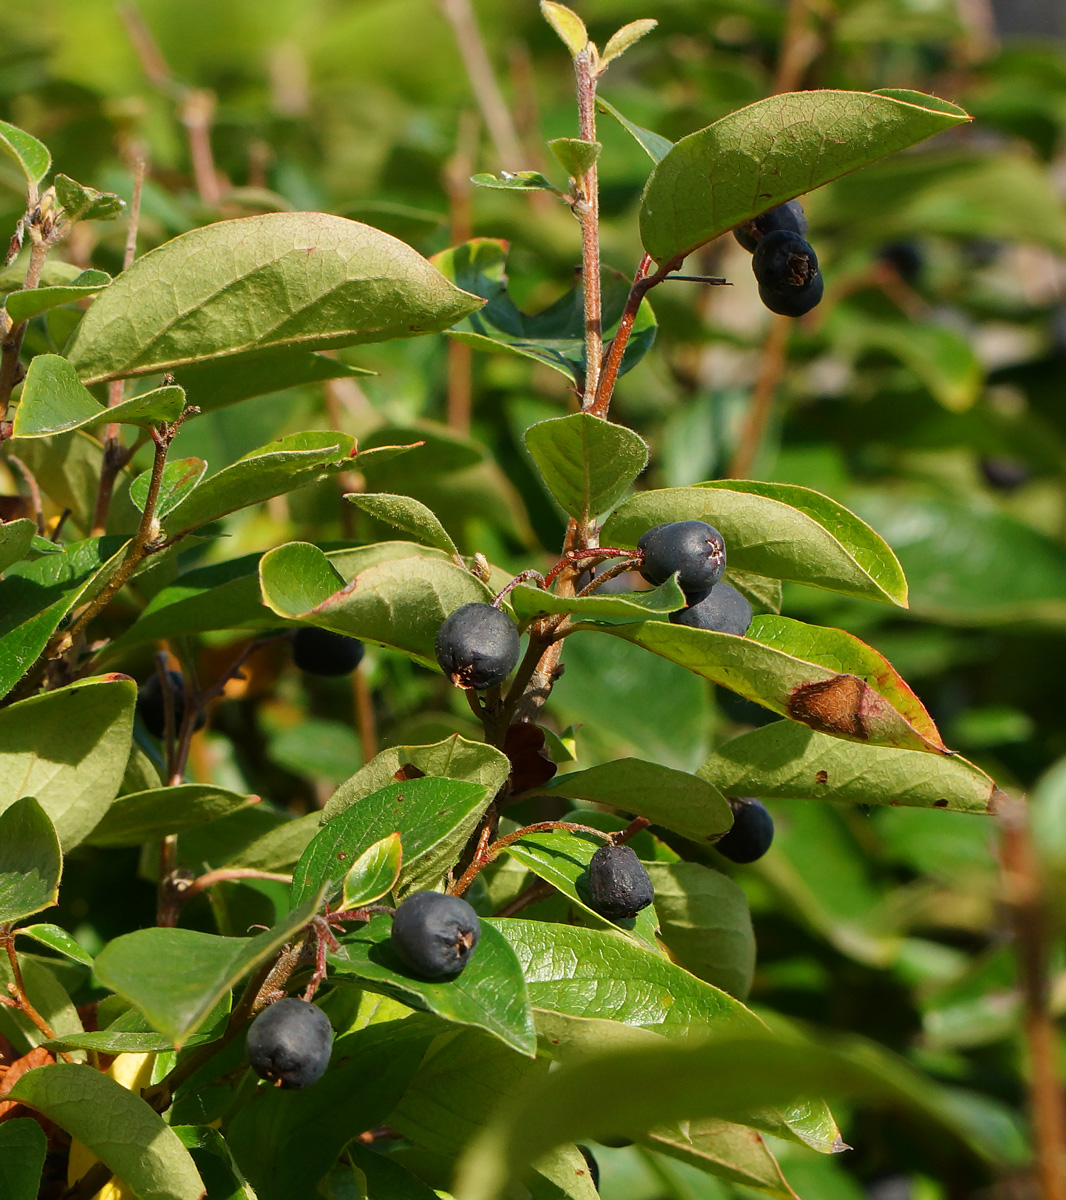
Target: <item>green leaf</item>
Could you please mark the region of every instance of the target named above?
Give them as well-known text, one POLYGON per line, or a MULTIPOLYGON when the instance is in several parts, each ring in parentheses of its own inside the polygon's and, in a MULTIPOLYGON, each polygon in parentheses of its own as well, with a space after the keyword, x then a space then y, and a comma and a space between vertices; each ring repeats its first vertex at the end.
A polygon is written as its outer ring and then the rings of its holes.
POLYGON ((541 173, 534 170, 516 172, 502 172, 498 175, 487 173, 477 173, 471 177, 471 182, 480 187, 498 190, 536 191, 542 190, 551 192, 558 196, 563 196, 562 192, 541 173))
POLYGON ((394 832, 400 835, 403 845, 403 866, 399 888, 401 892, 434 887, 452 865, 493 795, 485 785, 465 781, 428 777, 393 783, 349 806, 326 823, 302 855, 293 874, 292 907, 304 905, 308 898, 321 890, 329 900, 340 891, 349 868, 365 850, 394 832))
POLYGON ((483 921, 478 946, 461 973, 449 981, 428 981, 411 974, 390 946, 391 918, 378 916, 353 936, 345 939, 341 949, 328 957, 331 974, 355 977, 371 988, 413 1007, 429 1011, 453 1023, 483 1029, 519 1053, 533 1057, 536 1052, 536 1036, 526 986, 511 946, 492 926, 483 921))
POLYGON ((404 652, 423 664, 436 669, 435 638, 446 616, 466 602, 491 602, 492 592, 472 573, 450 561, 422 556, 384 562, 367 567, 345 585, 330 574, 334 571, 320 550, 306 543, 291 543, 264 554, 259 569, 263 603, 279 616, 315 625, 404 652))
POLYGON ((684 256, 724 232, 789 199, 970 119, 962 109, 914 92, 904 97, 838 90, 819 90, 776 95, 752 104, 679 141, 654 169, 643 195, 640 217, 641 238, 646 249, 660 264, 684 256))
POLYGON ((64 174, 60 173, 55 176, 54 183, 57 198, 63 209, 63 216, 68 222, 97 219, 102 220, 111 220, 120 215, 125 207, 125 202, 118 196, 112 193, 103 193, 94 188, 79 183, 64 174))
POLYGON ((625 501, 605 524, 600 538, 607 545, 635 545, 643 533, 654 524, 691 519, 705 520, 719 530, 725 540, 730 567, 773 578, 802 583, 853 596, 907 606, 907 587, 903 571, 887 543, 859 518, 834 501, 810 489, 796 485, 727 480, 693 487, 644 492, 625 501))
POLYGON ((822 799, 846 803, 885 804, 942 808, 957 812, 986 813, 994 810, 999 792, 992 778, 960 756, 932 756, 923 752, 847 742, 787 720, 756 729, 724 743, 700 769, 699 774, 729 795, 787 799, 822 799))
MULTIPOLYGON (((28 926, 22 926, 15 930, 15 935, 28 937, 68 958, 85 966, 92 967, 93 959, 65 929, 53 924, 45 923, 28 926)), ((0 817, 1 825, 4 817, 0 817)))
POLYGON ((149 426, 160 422, 177 420, 186 405, 183 389, 175 386, 165 386, 129 399, 113 407, 102 406, 83 385, 68 360, 58 355, 44 354, 35 357, 30 365, 16 412, 14 431, 16 438, 41 438, 82 428, 90 429, 113 422, 149 426))
MULTIPOLYGON (((41 1043, 51 1050, 72 1049, 92 1050, 101 1053, 159 1054, 173 1051, 173 1043, 170 1038, 153 1030, 138 1008, 132 1007, 125 1010, 104 1029, 88 1032, 81 1031, 69 1033, 41 1043)), ((230 997, 227 993, 203 1021, 199 1032, 189 1035, 182 1045, 188 1049, 218 1041, 224 1033, 230 1014, 230 997)))
POLYGON ((628 131, 645 151, 654 163, 658 163, 672 148, 674 143, 658 134, 637 125, 630 121, 616 108, 601 96, 597 95, 596 104, 599 110, 610 115, 628 131))
POLYGON ((409 768, 415 768, 410 777, 422 775, 468 781, 483 785, 493 796, 502 788, 510 773, 511 763, 501 751, 485 743, 471 741, 455 734, 438 743, 424 746, 395 746, 381 751, 359 771, 338 788, 322 810, 322 821, 328 822, 356 802, 407 776, 409 768))
POLYGON ((94 304, 80 324, 68 352, 86 383, 171 370, 184 364, 288 346, 310 351, 442 331, 481 306, 479 300, 456 289, 410 247, 371 227, 325 213, 269 213, 214 224, 187 232, 138 258, 94 304))
POLYGON ((355 1141, 347 1147, 345 1154, 352 1166, 339 1166, 330 1177, 326 1194, 329 1200, 365 1200, 369 1196, 386 1197, 390 1200, 435 1200, 436 1194, 428 1185, 393 1159, 355 1141))
POLYGON ((649 820, 695 841, 714 840, 732 826, 732 813, 728 803, 716 787, 704 786, 705 780, 682 771, 633 758, 623 758, 585 770, 555 778, 546 786, 535 789, 538 793, 609 805, 649 820))
POLYGON ((588 869, 593 855, 604 842, 581 833, 558 831, 545 831, 530 834, 507 847, 507 852, 540 878, 550 883, 577 906, 579 922, 598 928, 615 929, 658 953, 656 932, 658 924, 653 906, 644 907, 634 918, 608 919, 589 907, 587 889, 588 869))
POLYGON ((634 431, 586 413, 577 413, 565 417, 549 419, 532 426, 525 433, 526 445, 553 496, 571 517, 586 520, 609 509, 621 499, 648 463, 648 447, 634 431))
POLYGON ((17 1118, 0 1125, 0 1193, 8 1200, 37 1200, 47 1149, 47 1140, 39 1124, 32 1119, 17 1118))
POLYGON ((658 25, 658 21, 653 19, 640 19, 628 23, 615 32, 608 41, 600 58, 601 65, 605 66, 615 59, 621 56, 624 52, 658 25))
POLYGON ((573 57, 582 53, 588 42, 587 30, 581 18, 569 8, 552 0, 540 0, 540 9, 544 17, 567 47, 573 57))
POLYGON ((62 872, 62 852, 55 828, 40 804, 31 796, 25 796, 0 812, 0 926, 10 924, 58 903, 58 887, 62 872))
POLYGON ((13 324, 17 324, 53 308, 71 303, 99 292, 111 284, 111 277, 105 272, 97 270, 84 270, 67 285, 18 290, 9 294, 5 307, 13 324))
POLYGON ((37 185, 48 171, 51 164, 51 156, 46 146, 21 129, 4 121, 0 121, 0 151, 5 153, 15 160, 30 185, 37 185))
MULTIPOLYGON (((81 967, 73 967, 50 960, 20 953, 18 957, 27 996, 38 1013, 59 1037, 82 1033, 83 1029, 77 1010, 65 988, 58 981, 53 968, 72 969, 78 982, 84 982, 86 973, 81 967)), ((23 1014, 4 1008, 0 1013, 0 1025, 4 1026, 3 1032, 22 1051, 26 1051, 45 1042, 40 1030, 23 1014)), ((0 994, 10 994, 13 978, 10 964, 5 954, 0 961, 0 994)), ((81 1053, 73 1055, 78 1059, 84 1059, 81 1053)))
POLYGON ((201 1200, 205 1189, 190 1155, 164 1120, 141 1097, 93 1067, 61 1063, 32 1070, 18 1080, 7 1096, 28 1105, 57 1124, 104 1162, 141 1200, 201 1200))
POLYGON ((255 1188, 258 1200, 292 1200, 320 1195, 316 1183, 332 1169, 345 1146, 363 1130, 382 1125, 410 1083, 438 1026, 418 1017, 369 1026, 336 1042, 332 1067, 318 1083, 304 1090, 263 1089, 238 1110, 227 1131, 227 1142, 242 1171, 255 1188))
POLYGON ((29 551, 36 532, 35 521, 23 518, 0 524, 0 574, 10 566, 22 560, 29 551))
POLYGON ((65 851, 78 844, 91 832, 120 788, 129 753, 137 685, 126 676, 84 679, 72 685, 23 700, 0 711, 0 812, 24 796, 34 796, 54 825, 65 851))
POLYGON ((588 141, 580 139, 563 137, 549 140, 546 145, 571 178, 581 180, 597 162, 602 151, 602 144, 596 141, 588 141))
POLYGON ((108 808, 103 817, 86 839, 87 844, 105 846, 131 846, 185 832, 258 803, 259 797, 245 795, 212 785, 196 784, 181 784, 125 795, 115 800, 108 808))
POLYGON ((415 536, 419 542, 435 547, 450 555, 458 555, 456 546, 435 514, 423 503, 411 497, 384 493, 347 493, 344 498, 369 515, 395 526, 415 536))
POLYGON ((0 584, 0 696, 6 695, 37 660, 61 622, 71 610, 109 580, 124 556, 126 541, 121 538, 102 538, 71 544, 61 551, 32 561, 21 561, 8 568, 0 584))
POLYGON ((694 862, 645 862, 655 890, 655 907, 658 915, 662 939, 675 961, 698 977, 739 998, 745 998, 750 989, 755 965, 755 942, 747 900, 743 891, 726 875, 694 862))
POLYGON ((209 1196, 222 1200, 258 1200, 233 1157, 226 1141, 218 1130, 209 1126, 171 1125, 172 1129, 192 1155, 194 1162, 203 1177, 209 1196))
POLYGON ((399 833, 393 833, 373 845, 361 855, 351 867, 344 879, 341 907, 336 911, 347 912, 378 900, 393 890, 399 878, 402 860, 402 842, 399 833))
POLYGON ((652 1132, 639 1140, 644 1146, 731 1182, 755 1189, 778 1200, 800 1200, 785 1178, 778 1163, 759 1131, 744 1125, 711 1119, 686 1121, 677 1133, 652 1132))
POLYGON ((516 615, 523 623, 551 613, 568 613, 581 620, 611 618, 631 621, 648 618, 654 615, 665 615, 685 606, 684 594, 676 583, 676 576, 672 576, 663 585, 647 591, 624 593, 596 592, 584 597, 564 596, 532 585, 522 584, 513 589, 508 598, 516 615))
POLYGON ((222 998, 256 967, 271 958, 303 929, 322 900, 316 893, 307 903, 289 913, 281 923, 251 938, 221 937, 189 929, 171 928, 142 929, 113 939, 95 960, 95 973, 100 982, 138 1007, 153 1028, 168 1037, 177 1049, 202 1025, 222 998))
MULTIPOLYGON (((164 468, 155 507, 155 516, 160 519, 164 517, 180 504, 199 484, 207 469, 207 462, 199 457, 167 462, 164 468)), ((130 499, 139 512, 143 512, 147 501, 153 472, 150 468, 134 479, 130 486, 130 499)))

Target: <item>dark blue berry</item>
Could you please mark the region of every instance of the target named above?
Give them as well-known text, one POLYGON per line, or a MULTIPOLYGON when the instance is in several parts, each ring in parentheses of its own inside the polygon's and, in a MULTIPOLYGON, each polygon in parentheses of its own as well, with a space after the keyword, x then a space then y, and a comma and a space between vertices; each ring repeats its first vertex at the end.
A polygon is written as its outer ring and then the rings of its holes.
POLYGON ((662 584, 677 571, 679 585, 686 596, 707 591, 720 581, 726 565, 726 550, 721 534, 706 522, 691 520, 655 526, 647 531, 638 542, 638 549, 644 553, 640 571, 645 580, 655 585, 662 584))
POLYGON ((391 934, 392 948, 405 965, 418 974, 429 979, 455 976, 464 969, 474 952, 480 936, 480 922, 474 909, 460 897, 425 891, 411 894, 403 900, 395 912, 391 934))
POLYGON ((924 263, 922 254, 914 242, 890 242, 882 246, 878 253, 878 258, 893 268, 906 283, 913 285, 918 279, 922 271, 924 263))
POLYGON ((464 605, 450 614, 440 627, 436 640, 436 657, 441 668, 456 686, 482 690, 504 683, 518 662, 520 645, 517 627, 507 613, 489 604, 476 602, 464 605))
POLYGON ((648 872, 630 847, 605 844, 596 851, 589 863, 587 889, 589 907, 602 916, 612 920, 632 917, 653 902, 654 889, 648 872))
POLYGON ((350 674, 360 663, 364 654, 364 644, 357 639, 315 626, 303 626, 294 633, 292 641, 292 652, 293 660, 298 669, 307 673, 322 676, 341 676, 350 674))
POLYGON ((1026 463, 1019 459, 1001 455, 989 455, 981 458, 980 469, 987 483, 994 489, 1007 492, 1013 491, 1027 483, 1032 474, 1026 463))
MULTIPOLYGON (((162 685, 158 673, 153 673, 138 689, 136 711, 147 731, 154 737, 161 739, 165 736, 165 703, 162 685)), ((167 670, 169 689, 173 699, 174 729, 176 735, 182 724, 185 712, 185 694, 183 677, 177 670, 167 670)), ((205 725, 206 715, 202 710, 197 714, 194 729, 199 730, 205 725)))
POLYGON ((793 199, 772 209, 733 229, 734 237, 741 246, 750 253, 754 252, 760 240, 772 232, 788 231, 805 237, 808 227, 802 206, 798 200, 793 199))
POLYGON ((327 1015, 315 1005, 296 998, 285 998, 273 1004, 258 1015, 249 1028, 246 1043, 246 1056, 253 1070, 262 1078, 273 1082, 280 1081, 283 1088, 302 1089, 314 1083, 325 1073, 330 1058, 333 1032, 327 1015))
POLYGON ((773 819, 763 804, 755 798, 739 798, 730 801, 734 818, 733 825, 729 831, 713 845, 718 851, 735 863, 751 863, 762 857, 770 847, 774 834, 773 819))
POLYGON ((721 581, 707 592, 692 594, 688 607, 670 614, 671 623, 729 634, 744 635, 750 626, 753 616, 751 605, 738 590, 725 581, 721 581))
POLYGON ((753 255, 752 267, 759 286, 759 295, 765 306, 777 314, 797 317, 809 312, 822 299, 824 284, 814 249, 799 235, 789 231, 779 231, 767 235, 760 240, 753 255))

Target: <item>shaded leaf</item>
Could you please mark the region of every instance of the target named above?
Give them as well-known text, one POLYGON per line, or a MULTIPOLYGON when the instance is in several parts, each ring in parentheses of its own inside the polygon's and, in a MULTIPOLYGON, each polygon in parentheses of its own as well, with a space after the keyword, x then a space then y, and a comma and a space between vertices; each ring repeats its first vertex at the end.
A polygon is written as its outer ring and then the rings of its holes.
POLYGON ((599 110, 610 115, 622 125, 634 138, 654 163, 658 163, 672 148, 674 143, 658 134, 637 125, 630 121, 616 108, 601 96, 597 95, 595 104, 599 110))
POLYGON ((40 804, 31 796, 26 796, 0 811, 0 926, 7 925, 54 905, 58 902, 58 887, 62 872, 62 852, 55 828, 40 804))
POLYGON ((83 271, 68 284, 11 292, 5 306, 12 323, 17 324, 50 309, 94 295, 110 285, 111 277, 104 271, 90 269, 83 271))
POLYGON ((711 1119, 684 1122, 684 1136, 677 1132, 654 1131, 639 1140, 642 1144, 660 1153, 690 1164, 718 1177, 758 1190, 779 1200, 800 1200, 786 1179, 760 1131, 744 1125, 711 1119))
MULTIPOLYGON (((164 468, 154 511, 157 518, 161 519, 181 503, 201 481, 207 469, 207 462, 197 457, 182 460, 168 461, 164 468)), ((134 479, 130 486, 130 499, 139 512, 143 512, 147 502, 153 471, 149 469, 134 479)))
POLYGON ((47 1149, 47 1141, 43 1131, 38 1123, 27 1117, 7 1121, 0 1126, 0 1193, 8 1200, 37 1200, 47 1149))
POLYGON ((556 613, 568 613, 581 620, 611 618, 631 621, 658 615, 665 615, 685 606, 684 594, 676 583, 676 576, 672 576, 663 585, 647 591, 624 593, 596 592, 584 597, 561 595, 532 585, 520 584, 509 593, 508 599, 517 617, 526 623, 540 616, 556 613))
POLYGON ((180 784, 125 795, 113 801, 99 822, 85 840, 88 844, 104 846, 124 846, 137 845, 189 830, 231 814, 258 802, 259 798, 204 784, 180 784))
POLYGON ((34 521, 24 518, 0 524, 0 574, 10 566, 24 558, 29 550, 37 531, 34 521))
MULTIPOLYGON (((172 1051, 173 1043, 171 1038, 155 1031, 137 1008, 131 1007, 121 1014, 104 1029, 87 1032, 83 1031, 73 1032, 42 1043, 53 1051, 62 1049, 89 1050, 112 1054, 159 1054, 172 1051)), ((217 1041, 224 1032, 230 1016, 230 996, 225 994, 203 1021, 200 1031, 189 1035, 181 1044, 187 1049, 217 1041)))

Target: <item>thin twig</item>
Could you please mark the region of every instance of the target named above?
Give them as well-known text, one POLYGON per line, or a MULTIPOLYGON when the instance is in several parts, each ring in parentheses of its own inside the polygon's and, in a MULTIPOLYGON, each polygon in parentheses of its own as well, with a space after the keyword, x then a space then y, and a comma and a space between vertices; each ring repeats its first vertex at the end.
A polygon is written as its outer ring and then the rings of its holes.
POLYGON ((735 479, 748 477, 754 466, 773 410, 775 393, 786 364, 791 317, 773 315, 763 347, 758 372, 753 388, 745 425, 728 471, 728 477, 735 479))
POLYGON ((372 693, 365 672, 359 667, 353 673, 352 681, 354 706, 357 730, 361 745, 364 764, 369 762, 378 752, 377 727, 372 693))
POLYGON ((28 466, 18 457, 18 456, 8 453, 7 458, 19 471, 22 475, 29 491, 35 517, 38 535, 43 537, 45 530, 41 494, 35 476, 28 466))
MULTIPOLYGON (((455 153, 446 165, 445 178, 450 214, 450 245, 456 246, 469 241, 473 233, 473 187, 470 178, 476 169, 480 121, 475 111, 463 111, 459 116, 455 153)), ((469 434, 472 408, 472 347, 450 338, 448 344, 448 374, 447 423, 450 428, 463 435, 469 434)))
POLYGON ((288 874, 263 871, 251 868, 220 868, 197 877, 180 890, 180 899, 183 904, 208 888, 220 882, 237 881, 245 879, 255 879, 272 882, 291 884, 292 876, 288 874))
MULTIPOLYGON (((43 1018, 29 999, 14 943, 14 932, 9 924, 0 934, 11 966, 13 982, 9 987, 14 1006, 25 1015, 46 1039, 53 1039, 57 1036, 49 1023, 43 1018)), ((60 1056, 67 1062, 74 1061, 69 1053, 61 1051, 60 1056)))
POLYGON ((494 914, 495 918, 500 918, 513 916, 530 906, 549 896, 556 890, 552 884, 542 880, 538 880, 526 888, 494 914))
MULTIPOLYGON (((11 436, 11 425, 6 419, 12 393, 21 376, 20 361, 21 346, 29 322, 25 320, 6 329, 0 344, 0 442, 11 436)), ((30 258, 22 290, 35 290, 39 284, 49 249, 61 235, 58 227, 54 227, 50 236, 44 236, 39 229, 32 225, 27 229, 31 240, 30 258)))
MULTIPOLYGON (((582 228, 582 283, 584 302, 585 348, 585 374, 582 407, 587 410, 593 407, 599 385, 602 363, 602 307, 600 266, 598 174, 597 166, 593 162, 582 179, 573 181, 580 195, 572 206, 582 228)), ((589 142, 596 141, 596 78, 593 73, 590 52, 587 47, 574 57, 574 65, 576 80, 580 139, 589 142)))
POLYGON ((615 564, 601 574, 594 576, 590 582, 576 594, 578 599, 594 594, 605 582, 625 574, 642 565, 644 556, 631 557, 620 563, 615 564))
MULTIPOLYGON (((479 872, 492 863, 508 846, 533 833, 558 830, 589 834, 609 844, 614 840, 612 835, 596 828, 577 823, 557 821, 546 821, 529 825, 494 841, 491 845, 483 846, 479 843, 478 850, 471 864, 451 889, 452 894, 461 896, 468 888, 479 872)), ((482 840, 486 840, 483 831, 482 840)))

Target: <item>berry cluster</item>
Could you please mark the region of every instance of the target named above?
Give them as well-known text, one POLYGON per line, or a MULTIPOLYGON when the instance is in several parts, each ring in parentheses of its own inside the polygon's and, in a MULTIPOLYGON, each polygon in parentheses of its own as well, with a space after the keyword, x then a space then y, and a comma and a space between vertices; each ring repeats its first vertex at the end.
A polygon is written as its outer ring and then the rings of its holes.
POLYGON ((769 310, 780 315, 799 317, 813 309, 822 299, 824 284, 816 253, 806 240, 807 222, 798 200, 791 200, 764 213, 734 230, 736 241, 753 255, 752 268, 758 283, 760 299, 769 310))

